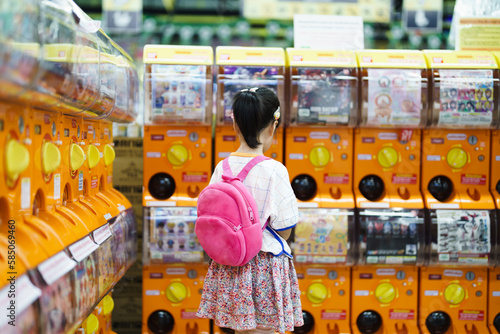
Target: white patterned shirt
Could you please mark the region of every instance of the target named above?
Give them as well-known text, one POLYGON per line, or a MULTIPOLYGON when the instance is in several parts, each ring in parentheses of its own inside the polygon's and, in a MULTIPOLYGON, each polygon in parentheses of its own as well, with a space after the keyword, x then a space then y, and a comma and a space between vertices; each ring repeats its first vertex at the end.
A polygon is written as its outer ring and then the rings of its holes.
MULTIPOLYGON (((286 230, 294 227, 298 221, 298 210, 296 197, 290 184, 288 171, 285 166, 276 160, 269 159, 261 162, 252 168, 243 182, 256 201, 259 212, 260 223, 263 227, 270 216, 270 221, 263 233, 263 242, 261 251, 271 253, 277 256, 283 254, 292 258, 290 246, 276 231, 286 230)), ((229 164, 233 175, 237 175, 252 158, 256 156, 248 154, 232 153, 229 159, 229 164)), ((221 162, 216 167, 210 181, 210 184, 222 181, 223 167, 221 162)))

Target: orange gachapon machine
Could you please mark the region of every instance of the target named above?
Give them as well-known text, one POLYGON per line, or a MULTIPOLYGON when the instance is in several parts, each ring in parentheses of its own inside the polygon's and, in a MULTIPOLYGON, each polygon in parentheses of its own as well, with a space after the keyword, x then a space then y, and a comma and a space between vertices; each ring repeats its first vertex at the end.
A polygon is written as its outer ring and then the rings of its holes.
POLYGON ((498 124, 498 107, 492 102, 498 100, 498 67, 492 54, 480 51, 424 51, 430 72, 429 81, 430 91, 429 128, 424 131, 422 141, 422 181, 421 186, 426 206, 429 210, 428 264, 421 269, 419 323, 422 333, 438 334, 471 333, 487 333, 488 267, 493 265, 493 251, 495 246, 496 222, 494 213, 495 205, 489 189, 489 180, 491 133, 490 129, 498 124))
MULTIPOLYGON (((286 117, 285 84, 285 57, 284 50, 280 48, 256 47, 234 47, 218 46, 216 50, 216 79, 217 87, 216 110, 215 139, 214 160, 216 165, 225 158, 238 149, 239 143, 233 128, 232 113, 232 99, 237 92, 243 89, 254 87, 265 87, 275 92, 280 100, 281 117, 286 117)), ((273 144, 265 154, 271 158, 283 162, 284 132, 283 126, 278 126, 273 144)))
POLYGON ((328 333, 333 334, 350 333, 350 267, 353 263, 354 217, 354 197, 352 193, 352 175, 353 127, 356 123, 357 111, 357 93, 358 87, 356 54, 351 51, 338 51, 286 49, 287 56, 289 97, 286 119, 285 156, 293 190, 299 201, 299 221, 294 231, 293 254, 302 295, 304 326, 294 329, 298 333, 328 333))
POLYGON ((178 333, 209 334, 209 320, 196 318, 196 312, 200 301, 207 265, 204 253, 194 233, 194 226, 197 216, 196 206, 199 193, 208 184, 212 171, 212 83, 213 49, 209 47, 146 45, 144 49, 145 79, 144 182, 143 203, 144 207, 143 248, 143 311, 142 334, 178 333))
POLYGON ((359 211, 358 232, 356 244, 357 264, 352 271, 352 309, 351 324, 353 333, 418 333, 418 267, 424 263, 424 206, 419 187, 420 177, 420 148, 421 128, 425 125, 427 114, 427 69, 424 56, 420 51, 380 50, 357 51, 360 83, 360 125, 354 132, 354 178, 353 187, 357 207, 359 211))

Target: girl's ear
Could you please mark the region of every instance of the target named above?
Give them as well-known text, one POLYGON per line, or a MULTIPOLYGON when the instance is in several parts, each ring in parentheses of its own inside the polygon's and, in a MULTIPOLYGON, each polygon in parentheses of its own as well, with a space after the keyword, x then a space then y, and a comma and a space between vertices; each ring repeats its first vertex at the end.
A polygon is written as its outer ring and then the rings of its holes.
POLYGON ((278 125, 278 121, 277 120, 273 122, 273 126, 271 127, 272 131, 270 134, 272 137, 275 133, 276 129, 278 125))
POLYGON ((233 117, 232 121, 233 119, 233 128, 236 134, 239 135, 240 133, 239 129, 233 117))

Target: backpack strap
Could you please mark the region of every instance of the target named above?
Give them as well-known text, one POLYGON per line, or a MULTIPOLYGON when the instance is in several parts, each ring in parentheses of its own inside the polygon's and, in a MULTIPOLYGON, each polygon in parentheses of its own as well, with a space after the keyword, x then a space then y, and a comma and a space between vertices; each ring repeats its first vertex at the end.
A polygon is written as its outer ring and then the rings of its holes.
MULTIPOLYGON (((243 181, 246 177, 252 168, 259 163, 270 158, 267 157, 262 155, 258 155, 260 156, 255 157, 251 160, 250 160, 236 177, 238 180, 243 181)), ((231 179, 235 178, 232 172, 228 161, 229 157, 228 157, 223 160, 223 179, 231 179)))

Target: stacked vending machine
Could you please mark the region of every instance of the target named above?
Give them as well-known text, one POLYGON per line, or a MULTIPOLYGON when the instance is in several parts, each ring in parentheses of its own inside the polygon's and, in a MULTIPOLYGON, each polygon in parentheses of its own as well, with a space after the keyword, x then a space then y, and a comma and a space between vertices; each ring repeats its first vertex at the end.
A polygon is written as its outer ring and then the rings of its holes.
POLYGON ((295 333, 350 333, 350 267, 353 263, 354 199, 352 192, 352 177, 353 127, 356 123, 358 82, 356 56, 354 52, 294 49, 287 49, 287 83, 289 90, 289 111, 286 119, 285 158, 293 189, 298 200, 300 219, 295 229, 292 245, 293 255, 302 294, 301 298, 305 325, 295 329, 295 333))
POLYGON ((359 214, 356 241, 357 266, 352 270, 352 289, 351 326, 354 333, 419 333, 417 322, 418 300, 418 266, 422 265, 424 260, 424 207, 419 188, 420 178, 420 151, 421 127, 425 126, 427 102, 427 69, 423 53, 416 51, 392 51, 367 50, 357 52, 359 67, 360 126, 354 132, 354 173, 353 190, 359 214))
MULTIPOLYGON (((285 88, 284 84, 285 66, 285 59, 284 50, 280 48, 246 47, 227 47, 221 46, 216 48, 216 57, 215 61, 216 67, 217 94, 216 103, 216 117, 214 159, 216 165, 225 158, 238 149, 239 143, 233 128, 232 113, 232 99, 237 92, 243 89, 254 87, 266 87, 276 93, 281 103, 281 114, 284 118, 287 112, 284 105, 285 88)), ((283 139, 284 131, 281 125, 276 131, 274 143, 265 154, 274 159, 283 162, 283 139)))
POLYGON ((197 318, 196 313, 200 300, 207 266, 202 249, 194 233, 194 226, 197 216, 196 207, 198 194, 208 184, 212 170, 212 81, 213 51, 211 47, 145 45, 144 51, 145 122, 144 135, 144 180, 143 203, 144 208, 143 247, 143 319, 142 332, 154 334, 169 333, 209 333, 209 321, 197 318))
POLYGON ((424 130, 422 142, 422 179, 421 186, 426 206, 429 210, 428 265, 421 269, 419 323, 422 333, 487 333, 488 269, 493 263, 496 224, 494 212, 495 206, 489 188, 491 128, 497 125, 498 109, 494 102, 498 100, 498 68, 493 55, 487 52, 443 51, 425 51, 429 72, 429 128, 424 130))

